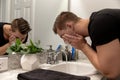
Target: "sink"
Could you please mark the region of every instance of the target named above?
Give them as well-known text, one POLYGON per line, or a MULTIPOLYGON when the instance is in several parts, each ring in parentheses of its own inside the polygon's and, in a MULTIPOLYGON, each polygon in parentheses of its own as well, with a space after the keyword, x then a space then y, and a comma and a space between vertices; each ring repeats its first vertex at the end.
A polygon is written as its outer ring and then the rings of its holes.
MULTIPOLYGON (((91 76, 91 80, 100 80, 102 76, 99 76, 95 77, 97 76, 92 76, 92 78, 91 75, 97 74, 96 73, 97 70, 90 64, 81 62, 59 62, 61 63, 51 65, 49 64, 44 64, 40 66, 42 69, 46 69, 56 71, 62 72, 74 75, 83 76, 90 76, 90 78, 91 76)), ((0 80, 18 80, 17 77, 17 76, 20 72, 21 73, 27 72, 21 69, 16 69, 14 70, 9 70, 5 72, 1 72, 0 75, 0 80)))
POLYGON ((92 64, 85 63, 81 62, 63 62, 55 65, 53 65, 50 67, 45 69, 56 71, 62 72, 74 75, 83 76, 89 76, 95 74, 96 74, 97 70, 94 68, 92 64))

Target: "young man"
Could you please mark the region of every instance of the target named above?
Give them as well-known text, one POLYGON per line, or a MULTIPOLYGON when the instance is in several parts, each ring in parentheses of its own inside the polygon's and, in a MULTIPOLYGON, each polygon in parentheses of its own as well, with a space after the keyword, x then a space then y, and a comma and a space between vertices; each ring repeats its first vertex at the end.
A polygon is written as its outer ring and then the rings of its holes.
POLYGON ((81 50, 88 58, 98 71, 99 71, 105 76, 111 80, 116 80, 119 75, 120 77, 120 9, 105 9, 95 12, 92 13, 89 19, 83 19, 75 15, 74 13, 70 12, 63 12, 59 15, 58 15, 54 24, 53 30, 55 34, 57 34, 66 42, 67 42, 77 49, 81 50), (84 38, 88 36, 90 36, 92 43, 91 47, 84 38))
POLYGON ((31 29, 29 24, 25 19, 21 18, 16 18, 18 19, 15 19, 11 22, 13 23, 8 23, 0 22, 0 55, 7 54, 6 51, 9 46, 14 42, 15 42, 16 38, 19 38, 24 44, 26 42, 28 37, 28 33, 31 29))

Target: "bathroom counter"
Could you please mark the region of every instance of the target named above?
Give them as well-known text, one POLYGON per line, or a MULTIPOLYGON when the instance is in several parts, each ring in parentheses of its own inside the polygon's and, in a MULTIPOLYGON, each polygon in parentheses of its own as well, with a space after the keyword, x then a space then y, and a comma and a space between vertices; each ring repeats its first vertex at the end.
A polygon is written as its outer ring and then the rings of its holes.
MULTIPOLYGON (((17 76, 20 72, 21 73, 27 72, 21 69, 16 69, 14 70, 10 70, 5 72, 1 72, 0 75, 0 80, 17 80, 17 76)), ((94 75, 92 75, 90 76, 91 80, 101 80, 101 78, 102 76, 98 74, 94 75)))
POLYGON ((15 70, 11 70, 5 71, 0 73, 0 80, 18 80, 17 77, 17 76, 20 72, 21 73, 27 72, 21 69, 13 69, 15 70))
MULTIPOLYGON (((17 76, 19 73, 23 73, 27 71, 20 69, 13 69, 15 70, 10 70, 2 72, 0 72, 0 80, 17 80, 17 76)), ((96 74, 88 76, 92 79, 90 80, 101 80, 102 76, 99 74, 96 74)), ((82 62, 86 62, 89 63, 89 61, 83 60, 82 61, 82 62)), ((79 61, 78 60, 78 62, 79 62, 79 61)), ((80 62, 81 62, 81 61, 80 60, 80 62)))

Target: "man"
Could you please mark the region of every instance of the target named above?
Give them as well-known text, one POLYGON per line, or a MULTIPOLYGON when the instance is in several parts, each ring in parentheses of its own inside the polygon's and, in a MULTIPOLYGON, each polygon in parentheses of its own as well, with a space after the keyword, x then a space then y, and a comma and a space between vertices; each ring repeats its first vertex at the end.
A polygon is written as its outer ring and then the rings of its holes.
POLYGON ((63 12, 57 17, 55 22, 54 25, 53 29, 54 33, 59 35, 65 42, 67 42, 77 49, 81 50, 88 58, 98 71, 99 71, 105 76, 111 80, 116 80, 119 75, 120 77, 120 9, 105 9, 95 12, 92 13, 89 19, 84 19, 77 16, 74 13, 70 12, 63 12), (90 36, 92 43, 91 47, 84 38, 88 36, 90 36))
POLYGON ((13 23, 8 23, 0 22, 0 55, 7 54, 6 51, 9 46, 14 42, 15 42, 16 38, 19 38, 24 44, 26 42, 28 37, 28 33, 31 29, 30 26, 26 20, 22 18, 19 18, 15 19, 11 22, 13 23))

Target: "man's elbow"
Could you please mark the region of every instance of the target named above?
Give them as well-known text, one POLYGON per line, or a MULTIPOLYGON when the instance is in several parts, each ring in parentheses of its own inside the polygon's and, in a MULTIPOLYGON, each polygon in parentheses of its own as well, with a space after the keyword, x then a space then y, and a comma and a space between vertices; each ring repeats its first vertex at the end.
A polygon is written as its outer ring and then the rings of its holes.
POLYGON ((112 72, 103 72, 103 75, 112 80, 116 80, 120 75, 118 72, 114 72, 110 71, 112 72))

